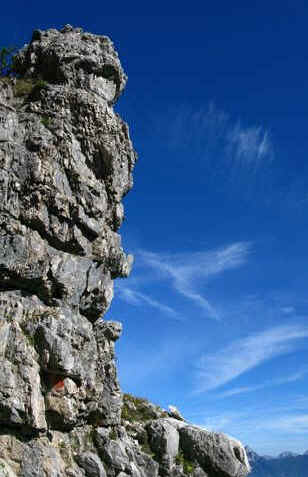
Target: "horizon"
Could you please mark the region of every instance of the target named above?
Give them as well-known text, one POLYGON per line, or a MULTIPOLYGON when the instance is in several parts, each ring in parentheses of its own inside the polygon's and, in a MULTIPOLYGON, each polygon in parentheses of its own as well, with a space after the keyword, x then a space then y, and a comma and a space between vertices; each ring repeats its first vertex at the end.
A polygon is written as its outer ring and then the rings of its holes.
POLYGON ((3 6, 1 44, 21 46, 30 40, 33 29, 59 28, 68 23, 90 32, 112 37, 128 79, 126 90, 114 108, 129 125, 132 140, 140 158, 134 171, 135 185, 124 201, 126 220, 120 230, 124 249, 136 257, 130 278, 115 281, 115 297, 105 318, 123 322, 124 332, 116 347, 122 391, 147 398, 165 408, 170 404, 177 406, 186 419, 198 425, 234 436, 260 455, 277 455, 287 450, 301 454, 308 449, 308 403, 307 390, 308 304, 306 286, 308 275, 306 255, 308 186, 307 96, 306 25, 308 6, 303 2, 284 2, 278 10, 261 0, 255 7, 239 0, 234 6, 223 0, 218 6, 190 4, 185 11, 158 1, 154 16, 150 6, 124 5, 122 9, 97 3, 86 11, 81 3, 54 1, 52 11, 33 1, 20 7, 15 0, 3 6))

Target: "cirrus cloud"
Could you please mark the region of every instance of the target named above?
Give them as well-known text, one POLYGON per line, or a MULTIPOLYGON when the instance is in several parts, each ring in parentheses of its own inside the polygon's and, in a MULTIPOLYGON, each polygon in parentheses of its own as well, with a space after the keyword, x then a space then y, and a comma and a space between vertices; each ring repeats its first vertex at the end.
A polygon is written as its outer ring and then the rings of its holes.
POLYGON ((295 350, 299 340, 308 337, 308 327, 293 325, 286 325, 272 328, 233 342, 215 353, 201 356, 198 363, 197 380, 196 392, 202 392, 215 389, 223 385, 264 362, 277 356, 291 352, 295 350))

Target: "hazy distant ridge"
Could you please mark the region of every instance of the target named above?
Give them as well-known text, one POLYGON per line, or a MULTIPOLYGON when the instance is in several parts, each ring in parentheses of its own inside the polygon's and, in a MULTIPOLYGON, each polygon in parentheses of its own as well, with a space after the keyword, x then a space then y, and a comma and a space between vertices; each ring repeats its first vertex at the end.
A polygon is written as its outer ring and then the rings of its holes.
POLYGON ((247 446, 245 449, 253 471, 248 475, 251 477, 307 477, 308 473, 307 471, 308 467, 308 451, 307 451, 300 455, 287 451, 281 453, 278 457, 264 456, 259 455, 247 446))

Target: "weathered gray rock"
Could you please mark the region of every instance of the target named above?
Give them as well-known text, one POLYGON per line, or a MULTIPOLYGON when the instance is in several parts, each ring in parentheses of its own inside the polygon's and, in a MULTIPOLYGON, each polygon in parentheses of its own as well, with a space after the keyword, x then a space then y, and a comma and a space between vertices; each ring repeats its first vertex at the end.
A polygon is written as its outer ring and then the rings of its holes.
POLYGON ((34 87, 31 94, 21 100, 15 97, 8 82, 2 83, 0 108, 0 209, 0 291, 2 298, 1 314, 9 317, 1 321, 0 328, 3 338, 0 352, 5 373, 0 379, 4 396, 0 403, 0 420, 6 424, 28 426, 39 431, 48 427, 69 428, 82 420, 90 422, 119 423, 121 399, 114 363, 114 342, 122 332, 119 324, 90 326, 107 309, 113 296, 112 278, 129 274, 132 259, 124 254, 116 231, 123 219, 122 197, 132 186, 131 170, 136 160, 125 123, 114 113, 111 105, 123 89, 126 79, 111 41, 107 38, 84 33, 66 26, 62 31, 35 32, 31 43, 18 54, 16 61, 17 71, 32 79, 34 87), (34 85, 37 79, 49 80, 40 89, 34 85))
POLYGON ((169 412, 170 417, 177 419, 181 421, 185 421, 184 417, 182 416, 180 412, 175 406, 170 405, 168 406, 169 412))
POLYGON ((77 456, 76 459, 81 468, 83 468, 87 477, 106 477, 106 472, 101 461, 100 460, 97 455, 92 452, 86 452, 77 456))
POLYGON ((117 230, 123 219, 122 197, 132 186, 132 170, 136 158, 129 136, 128 127, 113 110, 109 103, 116 99, 125 85, 125 77, 111 42, 108 38, 83 33, 70 27, 59 31, 35 32, 31 43, 16 58, 16 70, 35 81, 45 79, 48 83, 39 82, 23 103, 8 95, 6 83, 0 107, 0 126, 1 208, 0 261, 0 290, 16 288, 36 294, 47 306, 60 306, 64 303, 93 321, 107 310, 113 295, 112 278, 128 275, 133 259, 125 256, 117 230), (99 86, 91 88, 89 84, 92 80, 103 88, 110 83, 114 85, 114 96, 106 99, 99 86))
POLYGON ((189 473, 196 477, 206 477, 210 476, 229 477, 243 477, 247 475, 250 469, 245 450, 240 442, 232 438, 220 433, 210 432, 197 426, 192 426, 188 423, 177 419, 168 417, 150 421, 146 426, 149 438, 148 441, 151 449, 160 463, 160 471, 162 475, 169 476, 178 476, 189 473))
POLYGON ((115 101, 124 89, 127 78, 123 71, 117 54, 109 37, 95 35, 83 32, 82 29, 66 25, 59 36, 58 30, 51 29, 47 31, 36 30, 33 34, 31 44, 26 46, 18 55, 16 59, 17 71, 25 77, 39 77, 51 83, 66 83, 72 86, 92 91, 111 102, 115 101))
POLYGON ((0 477, 16 477, 16 475, 9 465, 4 459, 0 459, 0 477))
MULTIPOLYGON (((17 93, 24 80, 0 81, 0 364, 3 371, 0 376, 0 425, 30 435, 59 430, 68 432, 76 426, 91 424, 118 425, 120 421, 122 398, 116 375, 114 356, 114 343, 121 334, 121 324, 96 321, 107 310, 113 295, 113 279, 119 276, 128 276, 133 258, 124 254, 117 230, 124 216, 121 200, 132 186, 132 170, 136 157, 129 136, 128 127, 111 108, 125 86, 126 78, 109 38, 88 34, 68 26, 61 31, 34 32, 32 40, 16 57, 16 72, 27 78, 28 93, 21 96, 17 93)), ((16 466, 18 475, 43 475, 44 470, 34 471, 35 459, 27 460, 25 456, 16 466)), ((48 475, 67 475, 55 465, 48 475)), ((78 475, 74 463, 68 473, 78 475)))
POLYGON ((153 421, 147 426, 147 430, 149 437, 149 444, 155 455, 161 463, 161 466, 166 472, 173 468, 175 464, 175 459, 178 454, 179 450, 179 434, 176 428, 169 423, 167 419, 159 419, 154 421, 153 421))
POLYGON ((109 469, 117 475, 119 471, 137 477, 158 476, 158 463, 142 450, 136 441, 130 438, 124 427, 119 427, 116 433, 105 428, 96 428, 94 439, 98 451, 101 457, 109 469))
POLYGON ((95 442, 98 450, 103 459, 109 466, 113 465, 116 470, 121 471, 129 470, 131 466, 127 455, 125 445, 122 441, 116 440, 110 436, 110 431, 105 428, 97 428, 95 432, 95 442))
POLYGON ((239 441, 220 433, 211 432, 192 426, 185 426, 180 429, 180 445, 185 455, 194 461, 197 461, 201 468, 211 475, 218 475, 222 477, 245 477, 250 470, 250 468, 244 448, 239 441))
POLYGON ((48 421, 49 428, 59 429, 70 428, 79 423, 86 422, 119 424, 122 398, 116 376, 114 357, 114 343, 121 331, 119 324, 111 322, 102 323, 98 322, 94 327, 85 317, 71 312, 69 308, 47 307, 30 298, 17 295, 13 292, 1 293, 0 300, 2 319, 0 323, 0 334, 2 338, 0 346, 0 357, 4 372, 0 374, 0 419, 4 425, 18 425, 38 430, 46 430, 48 421))
POLYGON ((112 43, 107 37, 86 33, 67 24, 62 30, 35 31, 30 43, 19 52, 14 61, 17 78, 0 78, 0 368, 0 477, 184 477, 189 473, 194 477, 244 477, 248 471, 245 453, 240 444, 224 436, 210 433, 188 425, 177 410, 171 410, 171 415, 146 400, 127 395, 123 397, 118 385, 114 346, 122 331, 122 324, 101 319, 111 303, 114 278, 129 276, 134 257, 124 254, 117 231, 124 218, 122 199, 132 186, 132 172, 136 159, 126 123, 114 112, 113 107, 125 86, 126 78, 112 43))

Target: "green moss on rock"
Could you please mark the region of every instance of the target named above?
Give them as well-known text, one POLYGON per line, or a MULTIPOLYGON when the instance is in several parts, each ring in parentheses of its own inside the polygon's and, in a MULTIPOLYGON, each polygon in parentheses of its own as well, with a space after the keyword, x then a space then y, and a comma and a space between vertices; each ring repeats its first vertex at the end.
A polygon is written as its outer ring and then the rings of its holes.
POLYGON ((194 463, 185 457, 182 451, 180 451, 176 457, 176 459, 175 459, 177 464, 182 466, 183 470, 183 472, 187 475, 189 475, 193 473, 196 467, 194 463))

